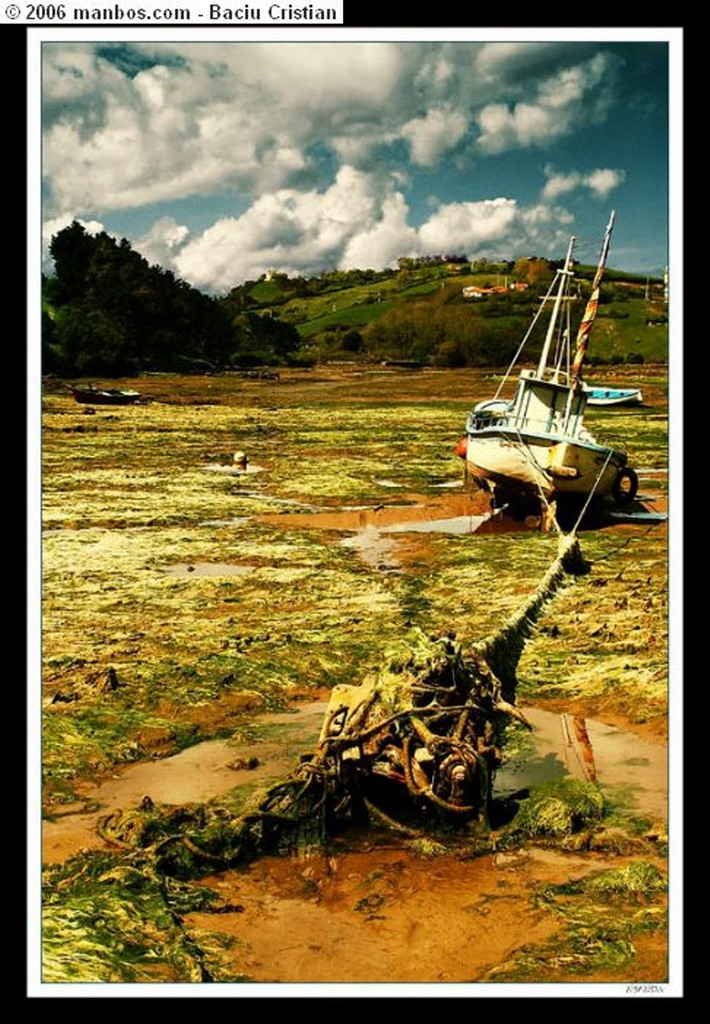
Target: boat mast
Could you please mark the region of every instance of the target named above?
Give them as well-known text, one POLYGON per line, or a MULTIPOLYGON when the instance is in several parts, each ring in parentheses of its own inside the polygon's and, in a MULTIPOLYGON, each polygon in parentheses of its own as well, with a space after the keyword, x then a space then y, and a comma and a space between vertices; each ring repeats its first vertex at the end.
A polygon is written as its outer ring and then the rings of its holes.
POLYGON ((612 211, 605 233, 598 264, 592 286, 592 291, 579 326, 576 341, 576 349, 571 372, 571 381, 573 385, 580 379, 582 366, 586 353, 589 337, 598 309, 600 290, 600 285, 606 264, 610 240, 615 218, 615 211, 612 211))
POLYGON ((576 239, 573 235, 570 240, 563 269, 558 271, 559 279, 559 285, 548 327, 547 333, 537 370, 538 377, 542 377, 545 370, 564 293, 567 288, 569 279, 572 275, 571 267, 572 263, 572 255, 576 239))

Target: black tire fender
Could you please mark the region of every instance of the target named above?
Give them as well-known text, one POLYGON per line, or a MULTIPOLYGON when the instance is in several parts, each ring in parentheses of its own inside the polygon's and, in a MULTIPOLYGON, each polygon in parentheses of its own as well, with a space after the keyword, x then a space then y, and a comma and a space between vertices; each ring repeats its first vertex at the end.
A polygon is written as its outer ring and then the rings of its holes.
POLYGON ((636 473, 631 467, 624 467, 618 473, 612 488, 612 493, 616 502, 620 504, 628 504, 634 500, 638 492, 638 478, 636 473))

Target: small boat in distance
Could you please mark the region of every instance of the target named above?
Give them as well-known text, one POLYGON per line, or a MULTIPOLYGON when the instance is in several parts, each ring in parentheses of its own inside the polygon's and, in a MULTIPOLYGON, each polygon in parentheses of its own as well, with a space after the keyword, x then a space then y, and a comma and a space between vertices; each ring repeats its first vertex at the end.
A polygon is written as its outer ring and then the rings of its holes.
POLYGON ((643 395, 640 388, 621 388, 584 384, 587 395, 587 405, 594 406, 607 406, 634 405, 643 403, 643 395))
POLYGON ((465 433, 455 449, 464 460, 466 480, 492 494, 492 505, 521 510, 549 502, 584 505, 611 497, 618 505, 633 502, 638 489, 637 475, 627 464, 627 452, 598 441, 584 425, 584 412, 591 396, 581 376, 589 338, 599 304, 600 284, 604 272, 615 215, 613 211, 606 229, 590 295, 576 333, 574 356, 571 349, 571 319, 574 237, 570 240, 563 267, 558 269, 494 397, 477 404, 466 419, 465 433), (551 309, 537 369, 520 369, 514 395, 509 401, 500 395, 544 310, 551 309))
POLYGON ((125 390, 110 388, 96 388, 93 384, 84 386, 69 386, 76 401, 82 404, 103 405, 127 405, 136 403, 141 397, 141 393, 134 390, 125 390))

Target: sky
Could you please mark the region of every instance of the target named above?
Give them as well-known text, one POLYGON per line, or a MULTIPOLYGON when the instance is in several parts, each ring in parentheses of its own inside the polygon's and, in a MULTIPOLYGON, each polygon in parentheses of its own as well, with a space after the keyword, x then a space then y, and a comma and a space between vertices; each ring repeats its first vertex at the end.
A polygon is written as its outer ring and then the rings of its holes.
POLYGON ((583 262, 594 262, 611 209, 617 212, 609 266, 636 272, 660 274, 669 261, 669 42, 655 39, 475 40, 457 31, 429 42, 420 31, 414 38, 263 41, 118 38, 43 41, 41 49, 41 152, 43 253, 46 258, 51 237, 73 220, 127 241, 151 263, 162 266, 200 290, 220 295, 273 269, 308 277, 333 269, 392 267, 404 256, 456 253, 473 258, 562 257, 571 234, 578 239, 576 255, 583 262))

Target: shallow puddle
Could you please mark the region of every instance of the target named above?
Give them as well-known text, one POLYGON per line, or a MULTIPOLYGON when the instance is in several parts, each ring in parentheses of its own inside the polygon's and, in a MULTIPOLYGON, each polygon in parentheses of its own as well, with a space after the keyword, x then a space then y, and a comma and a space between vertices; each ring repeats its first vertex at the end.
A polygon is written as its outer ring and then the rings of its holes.
POLYGON ((364 528, 352 536, 348 536, 340 542, 343 547, 354 550, 367 565, 383 570, 398 569, 399 561, 396 556, 397 542, 382 536, 382 532, 373 526, 364 528))
POLYGON ((388 571, 398 569, 406 559, 407 552, 401 540, 386 535, 427 534, 465 535, 480 532, 515 532, 540 528, 537 518, 524 521, 516 520, 499 511, 491 512, 488 496, 480 492, 461 492, 430 499, 414 499, 408 503, 368 506, 353 506, 336 509, 260 516, 258 521, 283 528, 317 530, 348 535, 339 541, 341 545, 356 552, 369 567, 388 571))
POLYGON ((522 712, 533 727, 530 737, 530 747, 522 758, 511 757, 497 772, 494 793, 499 799, 528 787, 568 776, 585 779, 597 784, 607 799, 622 811, 649 816, 661 821, 667 820, 668 776, 667 753, 665 745, 654 744, 634 734, 594 720, 566 714, 559 714, 532 707, 521 707, 522 712))
POLYGON ((372 850, 335 852, 329 856, 298 861, 292 858, 261 858, 242 871, 231 871, 207 879, 202 883, 217 892, 232 912, 187 914, 186 927, 220 934, 237 940, 228 954, 235 968, 250 981, 259 983, 320 984, 364 983, 402 985, 403 996, 409 983, 473 983, 523 944, 543 943, 559 926, 553 915, 531 902, 530 887, 541 882, 552 884, 601 868, 602 860, 563 855, 538 861, 534 856, 487 856, 466 862, 452 857, 414 858, 407 851, 384 845, 372 850))
POLYGON ((382 528, 381 532, 388 533, 417 532, 422 533, 438 533, 456 535, 464 535, 476 532, 486 523, 490 522, 493 517, 493 512, 483 515, 462 515, 449 518, 428 520, 419 522, 415 521, 391 524, 382 528))
POLYGON ((95 829, 98 818, 115 809, 129 810, 137 808, 146 795, 157 804, 177 805, 206 802, 240 786, 259 788, 289 774, 301 754, 312 750, 318 738, 327 705, 323 701, 305 704, 294 711, 259 716, 256 723, 267 732, 268 737, 251 743, 240 743, 233 739, 212 740, 197 744, 170 757, 141 762, 122 769, 109 779, 85 788, 83 803, 55 811, 52 820, 43 821, 42 828, 43 861, 48 862, 61 861, 83 849, 104 846, 95 829))
MULTIPOLYGON (((230 977, 261 985, 317 986, 345 984, 387 986, 389 993, 406 995, 408 984, 467 984, 489 981, 489 972, 521 950, 550 940, 562 927, 558 914, 530 896, 540 886, 562 884, 611 867, 608 854, 578 853, 532 847, 472 857, 416 855, 396 834, 373 829, 351 829, 333 838, 327 851, 300 856, 262 856, 235 869, 205 877, 196 883, 211 889, 221 900, 216 912, 186 913, 181 925, 197 944, 216 951, 230 977)), ((327 705, 324 701, 305 704, 291 712, 263 715, 255 720, 262 738, 248 743, 231 739, 204 742, 169 758, 133 765, 86 792, 84 808, 66 808, 55 820, 43 822, 43 862, 58 863, 83 850, 105 847, 95 828, 99 819, 114 809, 136 809, 147 795, 157 804, 178 805, 207 802, 241 786, 253 793, 288 775, 317 742, 327 705)), ((500 799, 542 781, 570 774, 596 778, 603 791, 636 812, 665 813, 663 750, 612 727, 528 707, 523 710, 533 726, 532 743, 523 760, 512 759, 499 770, 494 795, 500 799)), ((662 982, 666 977, 665 945, 639 935, 636 943, 632 981, 662 982)))

